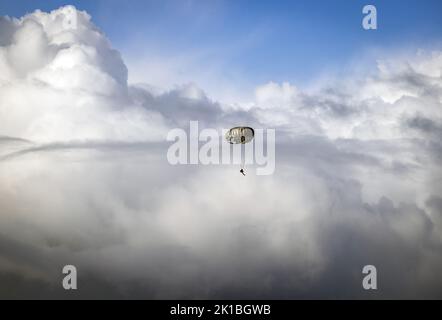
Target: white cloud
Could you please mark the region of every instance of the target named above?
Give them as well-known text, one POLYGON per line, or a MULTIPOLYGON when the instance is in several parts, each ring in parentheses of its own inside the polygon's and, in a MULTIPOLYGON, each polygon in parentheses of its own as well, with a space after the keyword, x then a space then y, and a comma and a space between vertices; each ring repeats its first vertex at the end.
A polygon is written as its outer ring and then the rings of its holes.
MULTIPOLYGON (((0 280, 8 279, 19 297, 34 296, 36 286, 39 296, 65 295, 58 285, 62 264, 76 264, 87 279, 81 294, 85 297, 129 296, 163 298, 346 297, 368 297, 360 288, 360 273, 364 264, 375 264, 383 277, 379 297, 440 297, 441 239, 442 193, 440 161, 442 156, 441 74, 441 53, 420 54, 401 63, 381 62, 375 75, 352 76, 311 92, 305 92, 288 83, 269 83, 256 88, 254 101, 246 106, 223 104, 212 99, 195 84, 183 85, 164 92, 157 92, 147 85, 128 85, 126 67, 119 54, 92 22, 87 12, 78 12, 77 29, 66 29, 63 23, 66 7, 49 13, 36 12, 17 19, 1 18, 0 33, 0 280), (241 123, 277 129, 276 171, 274 176, 240 176, 235 166, 170 166, 166 161, 167 144, 164 139, 169 128, 187 126, 190 120, 199 120, 202 126, 224 128, 241 123)), ((0 296, 9 297, 12 292, 2 286, 0 296)))

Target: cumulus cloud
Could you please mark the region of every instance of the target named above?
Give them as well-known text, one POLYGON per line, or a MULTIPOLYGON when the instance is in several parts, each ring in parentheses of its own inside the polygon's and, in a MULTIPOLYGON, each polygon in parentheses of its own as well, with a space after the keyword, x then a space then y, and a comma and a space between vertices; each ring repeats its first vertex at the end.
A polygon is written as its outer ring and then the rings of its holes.
POLYGON ((146 85, 127 84, 128 71, 121 57, 87 14, 72 7, 65 7, 48 13, 37 11, 20 18, 0 17, 0 291, 0 297, 172 298, 441 298, 442 281, 438 274, 442 266, 442 181, 441 162, 442 52, 420 53, 401 61, 380 61, 371 75, 350 76, 312 91, 304 91, 289 83, 267 83, 255 89, 255 100, 248 104, 225 105, 212 99, 195 84, 182 85, 161 93, 146 85), (168 144, 165 139, 169 128, 187 128, 189 120, 198 120, 201 127, 227 128, 241 123, 260 128, 277 128, 276 173, 270 176, 239 175, 235 166, 170 166, 166 159, 168 144), (79 290, 72 294, 61 289, 62 265, 74 264, 79 270, 79 290), (361 289, 362 266, 372 264, 378 268, 379 290, 372 294, 361 289), (77 13, 76 28, 67 28, 64 22, 69 11, 77 13))

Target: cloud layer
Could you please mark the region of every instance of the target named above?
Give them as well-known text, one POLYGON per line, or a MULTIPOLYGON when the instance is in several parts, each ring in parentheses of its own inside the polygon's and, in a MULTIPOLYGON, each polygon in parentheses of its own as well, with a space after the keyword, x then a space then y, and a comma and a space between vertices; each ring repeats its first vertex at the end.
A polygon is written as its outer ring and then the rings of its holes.
POLYGON ((442 52, 419 52, 408 59, 379 61, 371 73, 354 75, 328 82, 316 90, 304 91, 288 83, 269 83, 256 88, 254 102, 225 105, 210 98, 196 84, 186 84, 159 93, 147 85, 127 84, 128 71, 120 55, 93 24, 89 14, 66 7, 48 13, 38 11, 20 18, 0 17, 0 242, 0 298, 71 298, 377 298, 442 298, 442 278, 438 275, 442 267, 442 52), (272 176, 240 176, 236 166, 170 166, 166 159, 168 144, 165 139, 168 130, 177 127, 187 128, 190 120, 198 120, 202 127, 225 128, 245 123, 258 128, 277 128, 276 171, 272 176), (79 290, 73 293, 61 289, 62 266, 73 263, 79 270, 79 290), (375 293, 362 290, 362 267, 370 263, 378 268, 379 290, 375 293), (77 16, 77 28, 67 28, 65 22, 74 11, 77 16))

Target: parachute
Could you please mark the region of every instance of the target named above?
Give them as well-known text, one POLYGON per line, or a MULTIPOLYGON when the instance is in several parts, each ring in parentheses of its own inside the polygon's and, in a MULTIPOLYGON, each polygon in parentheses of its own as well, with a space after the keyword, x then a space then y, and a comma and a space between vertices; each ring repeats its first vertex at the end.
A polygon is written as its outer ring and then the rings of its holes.
POLYGON ((244 144, 250 142, 254 137, 254 129, 250 127, 235 127, 226 132, 225 139, 230 143, 233 144, 244 144))
MULTIPOLYGON (((225 136, 226 140, 231 144, 241 144, 243 145, 253 140, 254 136, 254 129, 250 127, 235 127, 229 130, 228 130, 225 136)), ((244 168, 245 166, 245 161, 243 155, 241 158, 241 168, 240 173, 245 176, 244 168)))

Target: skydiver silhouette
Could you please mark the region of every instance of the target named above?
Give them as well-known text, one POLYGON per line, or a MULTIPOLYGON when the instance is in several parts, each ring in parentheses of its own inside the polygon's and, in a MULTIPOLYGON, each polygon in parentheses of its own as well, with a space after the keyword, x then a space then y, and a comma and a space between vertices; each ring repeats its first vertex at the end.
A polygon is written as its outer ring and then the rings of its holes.
POLYGON ((241 168, 240 173, 244 174, 242 175, 245 176, 244 169, 242 169, 241 168))

